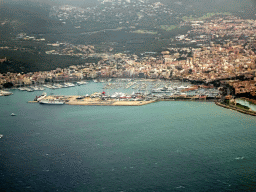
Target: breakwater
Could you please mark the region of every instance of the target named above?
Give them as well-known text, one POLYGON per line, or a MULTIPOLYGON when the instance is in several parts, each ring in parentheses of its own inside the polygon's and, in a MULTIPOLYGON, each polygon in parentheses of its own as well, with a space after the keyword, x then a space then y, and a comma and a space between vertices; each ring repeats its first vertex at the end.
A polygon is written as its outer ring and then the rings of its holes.
POLYGON ((225 108, 234 110, 242 113, 254 116, 256 116, 256 112, 247 110, 245 110, 235 107, 237 106, 232 105, 228 105, 222 104, 216 101, 215 104, 217 105, 225 108))

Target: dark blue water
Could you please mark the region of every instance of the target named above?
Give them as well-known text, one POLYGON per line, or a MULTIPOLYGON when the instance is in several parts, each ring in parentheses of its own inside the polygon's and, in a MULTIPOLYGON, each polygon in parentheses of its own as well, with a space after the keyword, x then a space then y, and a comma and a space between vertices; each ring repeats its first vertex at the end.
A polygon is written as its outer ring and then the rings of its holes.
MULTIPOLYGON (((0 173, 1 189, 5 191, 153 191, 255 191, 256 181, 255 173, 256 165, 255 159, 256 137, 256 118, 216 106, 214 103, 171 101, 167 102, 160 102, 138 107, 108 106, 51 106, 27 103, 27 101, 32 100, 37 93, 28 93, 15 90, 14 95, 7 97, 0 97, 0 134, 5 135, 0 141, 0 173), (9 116, 15 112, 17 116, 9 116)), ((79 91, 82 87, 74 89, 67 89, 55 90, 56 92, 66 94, 79 91)), ((88 89, 93 92, 101 86, 88 89)))

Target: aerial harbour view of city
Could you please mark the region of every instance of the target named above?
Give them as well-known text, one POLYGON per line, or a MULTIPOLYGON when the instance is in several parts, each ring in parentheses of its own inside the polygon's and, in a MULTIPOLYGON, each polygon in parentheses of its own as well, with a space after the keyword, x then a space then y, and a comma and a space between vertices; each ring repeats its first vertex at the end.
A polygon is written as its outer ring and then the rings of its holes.
POLYGON ((37 0, 1 0, 0 5, 0 91, 1 120, 0 130, 1 160, 0 177, 5 191, 252 191, 256 190, 254 158, 256 117, 256 2, 252 0, 225 0, 221 1, 197 0, 96 0, 75 1, 67 0, 61 2, 56 0, 41 2, 37 0))

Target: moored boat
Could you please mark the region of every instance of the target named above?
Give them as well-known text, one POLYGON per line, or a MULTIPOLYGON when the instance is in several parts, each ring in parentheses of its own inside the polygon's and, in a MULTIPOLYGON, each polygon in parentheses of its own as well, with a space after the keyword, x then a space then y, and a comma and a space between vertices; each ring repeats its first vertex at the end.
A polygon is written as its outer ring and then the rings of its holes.
POLYGON ((165 87, 154 89, 153 88, 152 93, 171 93, 173 89, 170 87, 166 87, 165 85, 165 87))
POLYGON ((4 91, 0 90, 0 96, 8 96, 14 94, 12 92, 4 91))
POLYGON ((86 97, 84 96, 79 96, 75 99, 84 99, 86 97))
POLYGON ((75 84, 71 83, 65 83, 66 86, 71 87, 75 87, 75 84))
POLYGON ((85 81, 81 81, 77 82, 77 85, 86 85, 88 83, 85 81))
POLYGON ((43 92, 39 97, 35 96, 37 97, 33 100, 35 101, 39 101, 43 99, 47 96, 47 93, 45 92, 43 92))

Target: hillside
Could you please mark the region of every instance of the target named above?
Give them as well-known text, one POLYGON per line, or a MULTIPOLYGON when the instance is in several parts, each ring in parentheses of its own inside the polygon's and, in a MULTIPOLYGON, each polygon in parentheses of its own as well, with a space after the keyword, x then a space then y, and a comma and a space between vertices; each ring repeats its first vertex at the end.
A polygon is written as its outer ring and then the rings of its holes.
POLYGON ((160 52, 171 44, 173 38, 178 35, 186 33, 190 28, 186 26, 184 27, 178 25, 187 17, 198 18, 204 17, 206 13, 229 12, 240 17, 256 19, 255 1, 223 0, 208 1, 202 0, 182 0, 178 1, 164 0, 160 0, 164 4, 159 6, 155 3, 160 1, 153 0, 144 1, 132 0, 128 3, 124 1, 113 0, 112 3, 100 4, 103 0, 95 1, 90 0, 80 1, 78 0, 74 1, 66 0, 61 2, 56 0, 41 1, 37 0, 4 0, 4 3, 0 5, 0 47, 6 47, 0 50, 0 59, 6 57, 12 62, 1 66, 1 73, 9 71, 18 72, 22 71, 24 72, 54 69, 58 67, 64 67, 75 64, 83 64, 86 60, 78 57, 59 55, 50 55, 45 53, 54 49, 58 51, 59 49, 47 45, 59 42, 67 44, 71 47, 77 45, 94 45, 97 52, 104 52, 113 49, 112 53, 123 52, 139 55, 144 52, 160 52), (71 4, 74 6, 81 6, 82 11, 76 7, 72 11, 66 10, 59 6, 63 3, 71 4), (20 34, 28 38, 45 39, 44 41, 25 40, 20 38, 20 34))

